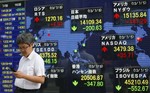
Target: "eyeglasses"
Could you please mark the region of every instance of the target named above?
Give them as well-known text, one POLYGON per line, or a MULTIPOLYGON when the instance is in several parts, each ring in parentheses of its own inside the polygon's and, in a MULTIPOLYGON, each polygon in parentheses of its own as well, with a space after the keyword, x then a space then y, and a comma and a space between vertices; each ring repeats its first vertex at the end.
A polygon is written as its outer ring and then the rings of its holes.
POLYGON ((22 46, 24 47, 19 47, 20 50, 25 50, 30 46, 22 46))

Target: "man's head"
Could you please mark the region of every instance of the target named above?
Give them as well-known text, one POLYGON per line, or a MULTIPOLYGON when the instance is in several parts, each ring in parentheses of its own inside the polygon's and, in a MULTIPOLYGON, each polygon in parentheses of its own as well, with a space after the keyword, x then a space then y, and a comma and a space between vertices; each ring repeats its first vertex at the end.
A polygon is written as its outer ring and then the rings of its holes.
POLYGON ((21 52, 23 56, 27 57, 32 51, 33 49, 33 45, 35 40, 32 34, 30 33, 21 33, 23 34, 19 34, 17 37, 17 40, 16 41, 19 47, 20 51, 21 52))

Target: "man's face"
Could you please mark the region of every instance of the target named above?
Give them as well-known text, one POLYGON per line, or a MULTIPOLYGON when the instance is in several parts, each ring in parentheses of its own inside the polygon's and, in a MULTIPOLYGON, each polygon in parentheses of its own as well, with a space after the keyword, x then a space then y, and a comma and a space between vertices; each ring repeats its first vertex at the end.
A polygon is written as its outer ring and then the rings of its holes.
POLYGON ((31 52, 32 52, 33 48, 32 49, 33 45, 34 44, 23 44, 25 43, 21 44, 18 45, 21 53, 22 55, 23 56, 28 57, 31 52))

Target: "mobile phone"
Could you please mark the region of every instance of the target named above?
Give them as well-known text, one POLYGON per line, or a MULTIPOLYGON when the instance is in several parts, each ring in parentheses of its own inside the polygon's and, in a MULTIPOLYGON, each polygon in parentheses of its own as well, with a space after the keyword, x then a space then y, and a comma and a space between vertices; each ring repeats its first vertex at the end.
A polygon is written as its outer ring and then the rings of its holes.
POLYGON ((9 67, 9 68, 11 71, 16 72, 16 71, 13 67, 9 67))

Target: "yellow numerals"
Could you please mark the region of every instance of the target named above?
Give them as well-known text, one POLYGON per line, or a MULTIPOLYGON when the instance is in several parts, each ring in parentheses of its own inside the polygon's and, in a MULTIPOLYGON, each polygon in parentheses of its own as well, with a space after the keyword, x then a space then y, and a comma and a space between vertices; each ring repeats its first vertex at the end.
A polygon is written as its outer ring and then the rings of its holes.
POLYGON ((59 21, 63 21, 63 16, 47 16, 46 18, 45 16, 45 21, 48 22, 54 22, 59 21))
POLYGON ((57 53, 52 53, 46 52, 44 53, 39 53, 39 55, 43 58, 57 58, 57 53))
POLYGON ((129 13, 123 13, 123 18, 140 18, 147 17, 147 12, 133 12, 129 13))
POLYGON ((82 81, 89 80, 103 80, 103 75, 81 75, 81 79, 82 81))
POLYGON ((138 80, 134 79, 136 80, 132 79, 127 79, 129 80, 125 80, 124 84, 129 85, 148 85, 149 83, 150 82, 146 79, 147 80, 136 79, 138 80))
POLYGON ((102 24, 102 19, 87 19, 85 20, 80 20, 80 24, 83 25, 93 25, 102 24))
POLYGON ((134 50, 134 46, 114 46, 114 52, 127 52, 125 51, 129 52, 133 52, 134 50))

